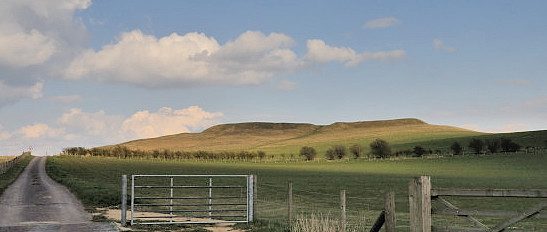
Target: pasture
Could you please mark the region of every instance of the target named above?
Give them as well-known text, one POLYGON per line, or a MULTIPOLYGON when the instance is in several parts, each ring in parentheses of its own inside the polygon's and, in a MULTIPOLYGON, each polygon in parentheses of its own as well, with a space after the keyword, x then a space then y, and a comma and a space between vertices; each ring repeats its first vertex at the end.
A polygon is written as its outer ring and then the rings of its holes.
MULTIPOLYGON (((245 161, 197 161, 161 160, 155 159, 141 160, 89 157, 58 156, 48 158, 47 171, 56 180, 70 188, 89 207, 119 205, 121 174, 254 174, 258 176, 258 198, 256 202, 256 217, 262 222, 266 221, 282 227, 286 223, 287 211, 287 187, 289 182, 293 183, 295 215, 305 215, 312 212, 337 216, 339 205, 339 190, 346 190, 349 228, 364 224, 369 228, 382 209, 384 191, 395 191, 398 230, 408 230, 408 183, 411 178, 422 175, 430 175, 435 188, 494 188, 517 189, 547 189, 547 168, 547 152, 543 151, 539 153, 525 153, 417 158, 410 158, 387 160, 368 160, 364 159, 335 161, 318 160, 309 162, 301 161, 271 162, 245 161)), ((533 204, 534 200, 519 200, 509 199, 497 200, 483 199, 471 201, 455 199, 454 203, 461 207, 473 206, 474 208, 523 210, 533 204)), ((546 219, 536 219, 522 224, 523 228, 541 230, 547 228, 546 219)), ((454 217, 436 219, 438 223, 461 223, 454 217)), ((496 219, 487 219, 488 223, 497 223, 496 219)))

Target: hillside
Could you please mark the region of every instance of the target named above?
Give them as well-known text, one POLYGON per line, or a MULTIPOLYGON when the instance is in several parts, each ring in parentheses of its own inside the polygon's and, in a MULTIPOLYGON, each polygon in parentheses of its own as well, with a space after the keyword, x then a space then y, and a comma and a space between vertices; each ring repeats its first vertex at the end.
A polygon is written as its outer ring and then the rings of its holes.
POLYGON ((393 144, 402 144, 414 142, 437 140, 452 138, 484 135, 481 133, 449 126, 432 125, 417 119, 397 119, 395 120, 351 122, 339 122, 328 125, 318 125, 298 123, 278 123, 256 122, 228 124, 214 126, 199 133, 184 133, 154 138, 137 140, 119 144, 133 150, 149 150, 195 151, 199 150, 214 151, 262 150, 270 154, 297 154, 302 146, 313 146, 321 153, 332 145, 337 144, 350 145, 356 143, 366 146, 376 138, 381 138, 393 144))

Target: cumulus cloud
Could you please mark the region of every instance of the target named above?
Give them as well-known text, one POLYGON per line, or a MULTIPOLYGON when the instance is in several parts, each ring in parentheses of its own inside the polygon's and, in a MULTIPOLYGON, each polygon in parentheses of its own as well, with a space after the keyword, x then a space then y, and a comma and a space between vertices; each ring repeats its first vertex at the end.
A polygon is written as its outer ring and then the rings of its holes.
POLYGON ((70 79, 78 79, 84 77, 88 77, 105 82, 124 82, 146 87, 165 87, 172 86, 221 84, 226 85, 241 85, 258 84, 270 77, 295 70, 299 66, 296 54, 287 48, 295 43, 291 38, 283 34, 273 33, 266 35, 260 32, 250 31, 244 33, 235 40, 227 42, 223 47, 212 37, 208 37, 202 33, 190 33, 183 35, 173 34, 160 38, 151 35, 147 35, 138 30, 122 33, 117 42, 105 46, 99 51, 88 50, 74 60, 66 70, 65 76, 70 79))
POLYGON ((271 33, 266 35, 258 31, 247 31, 234 40, 221 45, 213 38, 201 33, 189 33, 182 35, 175 33, 165 37, 157 38, 152 35, 147 35, 138 30, 129 32, 122 33, 117 41, 104 47, 98 51, 87 50, 71 62, 64 74, 67 79, 75 79, 88 78, 103 82, 121 82, 149 88, 160 87, 180 87, 198 85, 251 85, 260 84, 272 77, 292 72, 314 64, 335 61, 341 62, 348 66, 355 65, 371 59, 386 61, 396 60, 404 57, 405 52, 401 50, 374 53, 370 52, 356 53, 353 49, 346 47, 330 47, 320 40, 309 40, 307 44, 308 52, 304 57, 300 57, 290 48, 296 44, 292 37, 279 33, 271 33))
POLYGON ((0 79, 0 106, 18 100, 22 98, 26 98, 37 99, 42 97, 42 93, 43 83, 44 82, 40 81, 31 86, 25 86, 27 85, 19 86, 14 86, 6 84, 0 79))
POLYGON ((370 29, 385 28, 393 26, 401 22, 396 18, 394 17, 386 17, 384 18, 380 18, 372 20, 366 22, 363 26, 364 29, 370 29))
POLYGON ((313 63, 325 63, 333 61, 337 61, 343 63, 347 66, 352 66, 368 60, 393 61, 401 59, 406 55, 406 52, 402 50, 396 50, 385 52, 365 52, 358 54, 353 49, 346 47, 334 47, 327 45, 324 41, 315 39, 317 40, 308 40, 307 45, 308 52, 305 56, 307 60, 313 63))
POLYGON ((23 127, 16 132, 18 134, 22 135, 22 137, 26 139, 33 138, 47 137, 50 138, 56 138, 64 134, 64 129, 60 128, 53 128, 45 124, 41 123, 35 123, 35 124, 23 127))
POLYGON ((435 50, 440 50, 448 52, 455 52, 456 50, 456 48, 445 45, 443 41, 439 39, 434 39, 433 43, 435 50))
MULTIPOLYGON (((18 0, 5 0, 0 7, 0 91, 0 95, 6 95, 5 92, 21 92, 21 90, 31 90, 32 94, 28 91, 24 91, 9 98, 10 101, 16 101, 23 98, 35 98, 36 94, 35 90, 41 89, 41 81, 45 76, 55 72, 65 60, 70 60, 73 53, 79 50, 86 40, 88 35, 84 25, 79 20, 74 18, 74 12, 88 8, 91 4, 91 0, 58 0, 40 1, 18 0)), ((0 105, 5 101, 6 96, 0 96, 0 105)))
POLYGON ((193 131, 199 129, 209 126, 217 122, 218 118, 223 116, 223 114, 218 112, 214 113, 207 112, 197 106, 193 106, 185 109, 176 110, 166 107, 161 108, 156 113, 151 113, 148 111, 139 111, 123 122, 120 129, 129 136, 135 136, 138 138, 146 138, 193 131))
POLYGON ((187 132, 196 132, 218 123, 223 116, 221 112, 207 112, 197 105, 181 109, 174 109, 167 107, 161 108, 155 112, 144 110, 127 117, 120 115, 111 115, 102 110, 95 112, 86 112, 81 109, 73 108, 63 113, 54 124, 36 123, 10 131, 0 125, 0 146, 14 148, 9 153, 19 152, 21 147, 32 145, 43 147, 47 146, 58 152, 63 148, 69 146, 82 146, 86 147, 120 143, 130 140, 154 137, 187 132))

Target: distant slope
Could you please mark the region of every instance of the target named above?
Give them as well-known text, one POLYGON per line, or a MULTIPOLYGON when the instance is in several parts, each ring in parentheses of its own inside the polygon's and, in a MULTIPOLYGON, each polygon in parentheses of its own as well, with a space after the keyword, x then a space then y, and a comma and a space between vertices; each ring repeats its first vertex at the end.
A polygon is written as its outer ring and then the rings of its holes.
POLYGON ((200 133, 185 133, 154 138, 137 140, 119 144, 134 150, 149 150, 195 151, 199 150, 216 151, 262 150, 270 154, 297 154, 302 146, 312 146, 322 153, 332 145, 339 144, 350 145, 356 143, 361 144, 365 149, 375 138, 381 138, 393 144, 402 144, 414 142, 437 140, 462 137, 483 135, 484 133, 448 126, 431 125, 417 119, 398 119, 394 120, 353 122, 339 122, 328 125, 318 125, 298 123, 278 123, 256 122, 216 125, 200 133))

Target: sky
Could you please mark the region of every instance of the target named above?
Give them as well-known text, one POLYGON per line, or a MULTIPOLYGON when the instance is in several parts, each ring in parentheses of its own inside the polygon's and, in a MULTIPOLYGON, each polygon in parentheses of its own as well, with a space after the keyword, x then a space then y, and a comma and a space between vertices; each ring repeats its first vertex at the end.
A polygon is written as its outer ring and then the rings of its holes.
POLYGON ((228 1, 134 0, 102 1, 80 0, 4 0, 0 7, 0 155, 16 155, 31 149, 34 155, 54 155, 64 148, 80 146, 88 148, 133 140, 186 132, 198 132, 217 124, 247 122, 287 122, 326 125, 333 123, 408 118, 418 118, 430 124, 455 126, 485 132, 511 132, 547 129, 547 1, 466 1, 325 1, 311 0, 289 1, 266 1, 234 0, 228 1))

